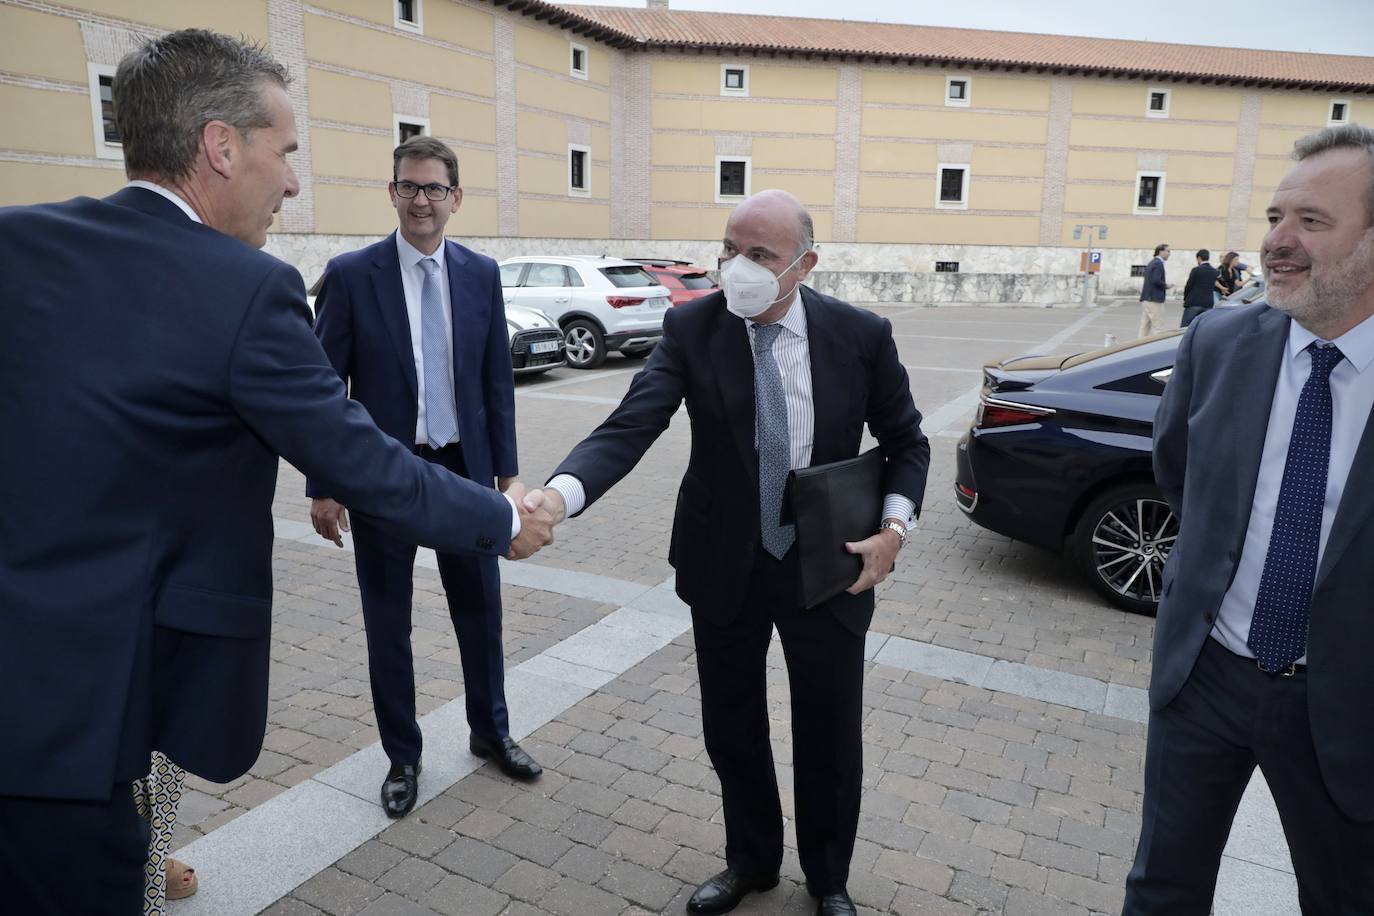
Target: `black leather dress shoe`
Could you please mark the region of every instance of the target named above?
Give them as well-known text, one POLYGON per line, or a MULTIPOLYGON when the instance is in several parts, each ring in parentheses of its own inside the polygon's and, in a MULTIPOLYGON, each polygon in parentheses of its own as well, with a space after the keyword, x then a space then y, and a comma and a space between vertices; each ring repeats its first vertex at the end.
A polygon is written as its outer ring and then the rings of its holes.
POLYGON ((857 916, 856 907, 847 892, 841 892, 824 896, 819 899, 817 911, 817 916, 857 916))
POLYGON ((414 764, 392 764, 380 792, 382 806, 389 817, 400 818, 410 812, 416 803, 418 792, 418 777, 422 767, 418 762, 414 764))
POLYGON ((536 779, 543 771, 541 766, 515 743, 509 736, 499 739, 487 739, 474 734, 470 738, 470 749, 473 754, 481 758, 494 760, 504 773, 514 779, 528 781, 536 779))
POLYGON ((734 909, 747 893, 766 891, 776 886, 780 880, 777 873, 755 876, 745 876, 727 868, 698 887, 687 903, 687 912, 695 914, 721 914, 734 909))

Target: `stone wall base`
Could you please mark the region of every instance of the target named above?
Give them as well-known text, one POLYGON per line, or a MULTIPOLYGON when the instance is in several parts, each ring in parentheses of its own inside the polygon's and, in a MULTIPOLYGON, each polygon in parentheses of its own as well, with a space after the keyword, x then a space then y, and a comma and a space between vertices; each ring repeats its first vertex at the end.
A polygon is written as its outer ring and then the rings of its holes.
MULTIPOLYGON (((833 243, 817 245, 820 260, 810 282, 818 290, 852 302, 910 302, 917 305, 967 303, 1023 303, 1029 305, 1080 304, 1084 276, 1078 272, 1082 250, 1060 247, 833 243), (958 262, 958 272, 935 272, 936 261, 958 262)), ((682 259, 715 270, 719 251, 718 241, 608 240, 508 237, 459 238, 464 245, 499 260, 518 255, 566 255, 575 254, 682 259)), ((285 233, 270 235, 266 250, 300 269, 308 287, 318 279, 330 257, 376 242, 376 237, 285 233)), ((1132 266, 1145 264, 1151 257, 1150 251, 1103 250, 1101 271, 1094 279, 1093 297, 1130 297, 1139 295, 1141 279, 1130 275, 1132 266)), ((1166 266, 1169 281, 1180 291, 1194 262, 1189 252, 1178 252, 1166 266)), ((1253 253, 1241 253, 1244 260, 1254 265, 1259 261, 1253 253)))

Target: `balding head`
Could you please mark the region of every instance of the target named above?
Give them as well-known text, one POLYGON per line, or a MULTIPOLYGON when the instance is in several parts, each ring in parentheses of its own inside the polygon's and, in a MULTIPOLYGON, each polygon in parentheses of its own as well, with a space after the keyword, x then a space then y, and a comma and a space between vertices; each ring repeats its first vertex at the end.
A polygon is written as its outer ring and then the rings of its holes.
POLYGON ((811 218, 799 200, 787 191, 769 189, 755 194, 737 206, 727 221, 721 256, 723 262, 740 254, 771 271, 778 278, 780 298, 774 306, 754 320, 763 323, 775 322, 785 314, 797 285, 811 272, 817 262, 811 218))

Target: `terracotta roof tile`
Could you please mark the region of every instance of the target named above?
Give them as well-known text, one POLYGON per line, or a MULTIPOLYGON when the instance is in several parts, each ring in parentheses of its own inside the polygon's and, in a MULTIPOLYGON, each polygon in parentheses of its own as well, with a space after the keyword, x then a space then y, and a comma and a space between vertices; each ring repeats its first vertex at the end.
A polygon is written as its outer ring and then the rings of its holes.
POLYGON ((602 37, 624 45, 854 55, 972 64, 1114 72, 1123 74, 1241 81, 1374 91, 1374 58, 1079 37, 868 22, 661 9, 558 5, 537 0, 494 0, 527 13, 562 13, 560 18, 597 27, 602 37))

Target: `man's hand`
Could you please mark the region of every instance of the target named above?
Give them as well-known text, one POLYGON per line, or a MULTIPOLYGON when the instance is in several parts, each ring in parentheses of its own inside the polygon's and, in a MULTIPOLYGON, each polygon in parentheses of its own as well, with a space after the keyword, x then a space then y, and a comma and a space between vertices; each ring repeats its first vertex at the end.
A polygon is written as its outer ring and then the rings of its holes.
MULTIPOLYGON (((532 511, 525 506, 525 494, 521 493, 518 498, 513 492, 511 497, 516 499, 521 523, 520 531, 511 542, 507 558, 513 560, 525 559, 553 541, 553 531, 554 521, 547 511, 540 507, 532 511)), ((515 487, 523 489, 522 485, 516 483, 515 487)))
POLYGON ((847 553, 861 555, 863 559, 863 568, 858 579, 846 591, 850 594, 859 594, 874 587, 885 579, 893 567, 896 555, 901 546, 901 541, 896 532, 884 529, 862 541, 845 543, 847 553))
POLYGON ((339 547, 344 546, 340 533, 351 531, 346 508, 331 498, 312 498, 310 513, 313 527, 321 537, 334 543, 339 547))
POLYGON ((553 488, 530 490, 523 500, 524 507, 532 511, 541 508, 545 509, 552 519, 554 524, 561 523, 566 517, 566 505, 561 492, 553 488))
POLYGON ((514 476, 510 476, 508 477, 497 477, 497 488, 499 492, 506 493, 511 485, 518 482, 518 477, 514 476))

